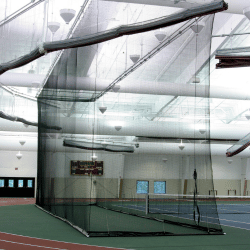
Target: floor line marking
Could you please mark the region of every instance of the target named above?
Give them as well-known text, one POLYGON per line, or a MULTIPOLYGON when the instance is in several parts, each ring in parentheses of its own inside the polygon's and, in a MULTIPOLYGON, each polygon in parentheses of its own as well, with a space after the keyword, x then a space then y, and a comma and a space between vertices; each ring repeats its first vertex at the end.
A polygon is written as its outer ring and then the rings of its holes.
POLYGON ((236 223, 241 223, 250 225, 250 223, 244 222, 235 221, 231 220, 223 219, 219 219, 221 220, 228 221, 236 223))
POLYGON ((17 244, 31 246, 39 247, 52 249, 63 250, 68 250, 66 249, 59 248, 49 247, 37 245, 28 244, 24 243, 17 242, 5 240, 0 239, 0 241, 7 242, 8 243, 17 244))
POLYGON ((92 247, 108 248, 115 249, 130 250, 134 250, 132 249, 122 248, 116 247, 100 246, 96 245, 92 245, 81 243, 77 243, 62 241, 47 239, 40 238, 28 236, 21 235, 15 234, 4 232, 1 231, 0 233, 0 237, 1 237, 1 233, 6 234, 17 236, 23 237, 25 238, 40 239, 38 240, 52 241, 62 243, 72 244, 79 245, 89 246, 91 247, 94 246, 92 247))
POLYGON ((230 227, 239 229, 246 230, 250 231, 250 229, 243 228, 239 227, 226 225, 225 224, 221 224, 219 225, 230 227))

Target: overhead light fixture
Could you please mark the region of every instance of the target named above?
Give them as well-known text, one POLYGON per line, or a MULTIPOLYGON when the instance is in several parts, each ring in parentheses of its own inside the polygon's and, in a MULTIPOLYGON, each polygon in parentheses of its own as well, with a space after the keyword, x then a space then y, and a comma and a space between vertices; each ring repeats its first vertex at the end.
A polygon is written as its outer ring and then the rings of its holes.
POLYGON ((249 108, 245 114, 246 119, 247 117, 247 120, 250 120, 250 110, 249 108))
POLYGON ((250 21, 250 7, 248 7, 246 8, 243 9, 243 13, 250 21))
POLYGON ((32 82, 31 85, 32 88, 39 88, 41 84, 40 82, 32 82))
POLYGON ((200 78, 196 76, 194 76, 191 78, 191 82, 194 83, 200 83, 200 78))
POLYGON ((61 9, 60 11, 60 15, 64 20, 66 23, 66 24, 70 24, 68 23, 74 18, 76 11, 72 9, 61 9))
POLYGON ((35 70, 33 69, 33 65, 32 68, 29 70, 28 71, 29 74, 35 74, 35 70))
POLYGON ((161 42, 165 39, 167 35, 165 31, 161 30, 157 30, 157 32, 156 30, 154 34, 158 41, 161 42))
POLYGON ((228 163, 230 164, 234 161, 232 159, 228 158, 228 163))
POLYGON ((141 55, 135 54, 131 55, 130 54, 130 58, 133 62, 134 63, 135 63, 139 60, 140 56, 141 55))
POLYGON ((26 140, 22 139, 20 139, 19 142, 22 146, 26 143, 26 140))
POLYGON ((21 155, 20 150, 16 155, 16 157, 20 160, 22 157, 22 153, 21 155))
POLYGON ((206 129, 204 128, 200 128, 202 129, 199 129, 200 134, 205 134, 206 133, 206 129))
POLYGON ((122 127, 123 126, 118 125, 114 127, 116 128, 115 129, 118 131, 120 131, 122 127))
POLYGON ((107 107, 103 106, 100 106, 99 109, 102 114, 106 112, 105 111, 107 110, 107 107))
POLYGON ((162 160, 165 164, 168 160, 167 158, 163 158, 162 160))
POLYGON ((58 22, 48 22, 48 26, 49 30, 52 32, 53 36, 60 27, 60 23, 58 22))
POLYGON ((98 157, 96 155, 92 155, 91 157, 92 161, 96 161, 98 157))
POLYGON ((104 141, 100 144, 104 147, 102 148, 106 148, 108 145, 109 144, 105 141, 104 141))
POLYGON ((182 142, 182 138, 181 141, 181 143, 179 145, 179 149, 182 150, 186 147, 185 146, 182 142))
POLYGON ((23 124, 26 128, 30 125, 24 123, 23 124))
POLYGON ((114 85, 112 89, 114 92, 118 92, 120 89, 120 85, 114 85))
POLYGON ((200 22, 198 23, 197 23, 193 25, 190 27, 193 31, 193 32, 197 34, 201 32, 205 25, 205 23, 204 22, 200 22))

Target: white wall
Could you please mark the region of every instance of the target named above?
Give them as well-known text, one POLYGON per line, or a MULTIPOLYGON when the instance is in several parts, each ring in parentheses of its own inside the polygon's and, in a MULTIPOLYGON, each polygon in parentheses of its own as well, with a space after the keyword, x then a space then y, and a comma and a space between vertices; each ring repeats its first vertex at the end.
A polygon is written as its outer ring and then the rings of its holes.
MULTIPOLYGON (((104 152, 105 153, 96 153, 99 161, 104 161, 104 175, 100 177, 98 176, 94 178, 108 179, 117 178, 118 182, 117 186, 119 186, 119 179, 148 180, 157 179, 176 180, 180 178, 188 179, 192 179, 192 174, 190 171, 186 171, 189 164, 192 168, 193 161, 191 156, 188 163, 187 156, 167 155, 152 155, 128 154, 124 155, 104 152), (168 158, 167 162, 162 161, 163 158, 168 158)), ((212 162, 213 174, 215 189, 218 190, 218 195, 227 195, 228 189, 237 190, 237 195, 242 195, 245 178, 250 181, 250 159, 237 157, 233 157, 233 162, 229 165, 225 156, 212 156, 212 162)), ((37 177, 37 152, 33 151, 21 151, 23 156, 19 161, 16 157, 17 151, 0 151, 0 176, 5 177, 37 177), (18 171, 14 169, 18 167, 18 171)), ((60 152, 58 153, 51 153, 51 165, 57 166, 51 176, 75 178, 86 178, 81 176, 70 176, 70 160, 90 160, 91 153, 69 153, 65 154, 60 152)), ((205 176, 199 176, 199 178, 205 178, 205 176)), ((250 190, 250 183, 247 189, 250 190)))
POLYGON ((37 175, 37 152, 31 151, 33 152, 25 151, 21 151, 22 155, 23 155, 21 159, 19 161, 15 155, 19 152, 17 151, 0 151, 0 176, 5 177, 36 177, 37 175), (19 168, 16 171, 15 168, 19 168))
POLYGON ((233 162, 230 165, 227 161, 227 158, 222 156, 213 156, 212 159, 213 175, 213 179, 229 179, 240 180, 241 178, 241 158, 239 157, 232 157, 233 162))
POLYGON ((170 156, 168 155, 143 155, 138 154, 138 155, 125 155, 124 172, 124 179, 179 179, 179 168, 182 164, 184 156, 182 157, 175 155, 170 156), (161 160, 166 157, 168 160, 166 163, 161 160), (173 164, 176 166, 172 169, 173 164))

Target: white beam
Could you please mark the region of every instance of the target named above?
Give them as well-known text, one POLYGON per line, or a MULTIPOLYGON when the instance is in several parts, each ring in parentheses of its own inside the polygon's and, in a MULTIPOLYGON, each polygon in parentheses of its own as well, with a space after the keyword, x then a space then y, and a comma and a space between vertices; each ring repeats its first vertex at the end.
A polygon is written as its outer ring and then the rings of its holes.
MULTIPOLYGON (((187 9, 211 2, 211 0, 206 1, 202 0, 198 0, 194 1, 196 2, 195 4, 193 0, 183 0, 175 4, 175 1, 171 0, 122 0, 103 0, 106 1, 129 3, 138 4, 151 5, 169 7, 182 8, 187 9)), ((224 2, 228 3, 228 10, 227 10, 223 12, 235 14, 243 14, 243 9, 250 6, 249 1, 250 0, 242 0, 238 1, 234 0, 227 0, 224 2)))
MULTIPOLYGON (((189 84, 181 84, 161 82, 133 81, 129 81, 125 80, 120 82, 121 87, 119 91, 121 93, 147 94, 160 95, 182 96, 193 97, 205 97, 226 99, 245 100, 250 100, 250 95, 249 91, 246 91, 246 88, 230 88, 214 86, 210 86, 210 94, 209 91, 209 87, 201 86, 197 85, 197 86, 189 84)), ((0 81, 3 85, 7 86, 26 87, 32 87, 34 83, 41 82, 44 76, 43 75, 23 74, 17 74, 10 73, 0 76, 0 81)), ((110 81, 103 79, 99 79, 84 77, 77 77, 76 85, 72 85, 68 84, 67 87, 68 90, 101 91, 105 90, 110 83, 110 81)), ((76 82, 74 81, 69 81, 70 82, 76 82)), ((60 83, 57 85, 60 86, 60 83)))

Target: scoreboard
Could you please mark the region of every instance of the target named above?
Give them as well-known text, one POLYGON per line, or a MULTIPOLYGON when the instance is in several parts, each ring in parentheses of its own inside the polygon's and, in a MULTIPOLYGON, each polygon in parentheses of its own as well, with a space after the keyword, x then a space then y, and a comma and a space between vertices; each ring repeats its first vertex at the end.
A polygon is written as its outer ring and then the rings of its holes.
POLYGON ((93 175, 102 176, 103 174, 103 161, 71 161, 71 175, 83 175, 88 176, 93 175))

